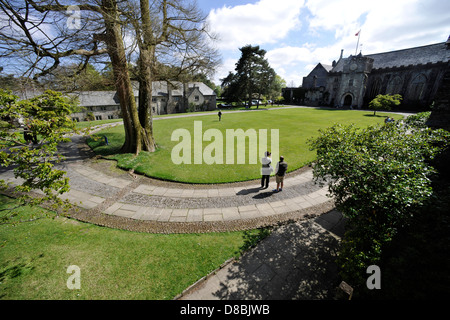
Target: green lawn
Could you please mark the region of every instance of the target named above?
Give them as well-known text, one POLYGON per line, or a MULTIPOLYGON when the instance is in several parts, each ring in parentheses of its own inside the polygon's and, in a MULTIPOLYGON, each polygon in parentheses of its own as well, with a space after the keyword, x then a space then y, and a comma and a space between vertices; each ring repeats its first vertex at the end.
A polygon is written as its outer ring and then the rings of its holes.
MULTIPOLYGON (((135 158, 133 154, 117 154, 124 140, 124 134, 122 126, 102 131, 95 135, 88 142, 95 152, 118 161, 118 166, 125 169, 133 169, 137 172, 153 177, 173 181, 192 183, 223 183, 256 179, 260 177, 260 163, 254 164, 235 164, 227 164, 224 157, 224 164, 193 164, 194 156, 194 150, 192 146, 191 164, 174 164, 171 157, 172 149, 180 142, 171 140, 174 129, 183 128, 190 131, 193 143, 194 121, 202 121, 203 134, 207 129, 219 129, 222 133, 225 144, 226 137, 226 129, 255 129, 257 133, 261 129, 268 129, 268 145, 270 150, 270 129, 279 129, 279 146, 280 154, 284 156, 289 166, 289 172, 311 163, 315 158, 315 153, 309 150, 307 142, 311 137, 317 136, 319 129, 328 127, 338 122, 345 124, 355 123, 360 126, 367 126, 384 122, 385 113, 378 113, 374 117, 372 111, 367 112, 344 110, 322 110, 310 108, 301 109, 290 109, 255 111, 251 111, 240 113, 229 113, 223 111, 222 121, 219 121, 216 113, 206 116, 171 119, 154 120, 154 127, 155 137, 158 147, 157 151, 153 153, 142 152, 135 158), (109 145, 104 145, 103 134, 108 137, 109 145), (100 137, 97 141, 94 137, 100 137)), ((202 150, 213 142, 203 141, 202 150)), ((248 141, 246 147, 246 159, 248 159, 248 141)), ((389 115, 400 120, 400 115, 389 115)), ((273 159, 274 163, 278 159, 273 159)), ((224 155, 226 150, 224 146, 224 155)))
MULTIPOLYGON (((0 225, 0 299, 28 300, 93 299, 151 299, 156 300, 171 299, 193 283, 221 265, 226 260, 239 254, 240 248, 244 243, 244 232, 164 235, 141 233, 110 229, 87 224, 64 218, 44 218, 31 222, 24 222, 14 225, 0 225), (66 283, 71 274, 65 273, 70 265, 77 265, 81 272, 81 290, 68 290, 66 283)), ((23 208, 19 217, 28 219, 31 213, 37 209, 23 208)), ((13 201, 0 195, 0 210, 13 201)))

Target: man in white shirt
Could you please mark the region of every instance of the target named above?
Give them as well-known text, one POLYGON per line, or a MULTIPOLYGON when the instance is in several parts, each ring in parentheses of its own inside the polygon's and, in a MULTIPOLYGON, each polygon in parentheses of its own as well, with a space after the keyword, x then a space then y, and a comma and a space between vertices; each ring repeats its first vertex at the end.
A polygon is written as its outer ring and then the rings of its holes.
POLYGON ((261 170, 262 177, 261 182, 261 188, 265 188, 264 189, 268 188, 270 176, 273 170, 273 168, 271 165, 272 160, 270 156, 272 154, 268 151, 266 151, 264 156, 261 160, 262 167, 261 170))

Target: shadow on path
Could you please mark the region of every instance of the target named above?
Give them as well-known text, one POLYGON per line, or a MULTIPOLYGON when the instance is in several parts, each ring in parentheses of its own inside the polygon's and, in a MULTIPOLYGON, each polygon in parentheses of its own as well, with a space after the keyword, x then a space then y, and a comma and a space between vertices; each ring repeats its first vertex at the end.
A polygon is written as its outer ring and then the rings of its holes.
POLYGON ((345 223, 341 214, 334 209, 328 213, 315 219, 287 224, 278 228, 268 237, 262 241, 253 249, 244 253, 240 259, 219 270, 211 277, 191 291, 185 294, 181 299, 255 300, 320 300, 335 299, 340 279, 335 261, 340 243, 339 236, 327 230, 336 230, 341 236, 345 223))

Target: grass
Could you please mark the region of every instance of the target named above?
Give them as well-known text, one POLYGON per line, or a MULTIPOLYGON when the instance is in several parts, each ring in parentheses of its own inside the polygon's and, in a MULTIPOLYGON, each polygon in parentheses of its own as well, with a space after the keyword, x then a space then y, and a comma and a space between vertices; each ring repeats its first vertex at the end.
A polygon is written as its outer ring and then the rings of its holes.
POLYGON ((75 126, 77 130, 78 129, 83 129, 100 125, 111 123, 119 122, 123 122, 123 120, 121 119, 110 119, 106 120, 100 120, 88 121, 76 122, 75 126))
MULTIPOLYGON (((158 146, 157 151, 153 153, 142 152, 136 157, 132 154, 117 154, 124 141, 124 132, 122 126, 101 131, 95 135, 87 142, 96 153, 117 161, 119 167, 127 170, 132 169, 136 172, 152 177, 179 182, 194 183, 222 183, 251 180, 260 178, 260 164, 249 164, 247 160, 245 164, 174 164, 171 158, 172 149, 180 142, 171 140, 172 133, 175 129, 182 128, 189 130, 193 139, 194 121, 202 121, 203 134, 207 129, 219 129, 222 133, 225 142, 226 129, 253 129, 257 131, 261 129, 268 129, 268 145, 270 149, 270 129, 279 129, 279 136, 280 154, 284 156, 289 166, 288 171, 292 171, 311 163, 315 158, 315 153, 309 150, 307 142, 310 138, 317 136, 319 129, 328 127, 337 122, 350 124, 354 123, 362 127, 384 122, 385 113, 379 113, 374 117, 370 111, 366 112, 346 110, 322 110, 309 108, 270 110, 260 111, 251 111, 240 113, 229 113, 223 111, 222 121, 219 122, 216 112, 210 115, 196 117, 154 120, 154 126, 155 138, 158 146), (105 145, 102 138, 104 135, 108 137, 109 145, 105 145)), ((207 147, 211 142, 203 140, 203 149, 207 147)), ((396 119, 401 119, 400 115, 388 114, 396 119)), ((248 158, 248 141, 246 146, 246 160, 248 158)), ((194 159, 192 146, 191 160, 194 159)), ((275 164, 277 159, 272 159, 275 164)), ((224 155, 226 151, 224 147, 224 155)))
MULTIPOLYGON (((64 218, 43 218, 35 221, 0 225, 0 299, 27 300, 106 299, 132 300, 137 299, 147 299, 158 300, 171 299, 193 283, 221 265, 227 259, 238 255, 245 242, 244 232, 163 235, 132 232, 105 228, 64 218), (71 274, 65 273, 70 265, 78 265, 81 271, 81 290, 69 290, 65 284, 71 274)), ((40 209, 23 207, 16 219, 27 217, 35 210, 40 209)), ((0 210, 14 203, 12 199, 0 195, 0 210)))

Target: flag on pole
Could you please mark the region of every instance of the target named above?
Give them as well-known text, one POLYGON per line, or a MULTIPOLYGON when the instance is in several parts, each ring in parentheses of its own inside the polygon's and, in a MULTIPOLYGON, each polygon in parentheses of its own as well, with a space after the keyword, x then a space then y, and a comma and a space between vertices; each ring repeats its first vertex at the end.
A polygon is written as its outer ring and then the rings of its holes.
POLYGON ((358 39, 355 51, 355 57, 357 54, 358 47, 359 45, 360 35, 361 29, 354 35, 359 37, 358 38, 358 39))

